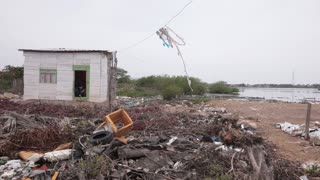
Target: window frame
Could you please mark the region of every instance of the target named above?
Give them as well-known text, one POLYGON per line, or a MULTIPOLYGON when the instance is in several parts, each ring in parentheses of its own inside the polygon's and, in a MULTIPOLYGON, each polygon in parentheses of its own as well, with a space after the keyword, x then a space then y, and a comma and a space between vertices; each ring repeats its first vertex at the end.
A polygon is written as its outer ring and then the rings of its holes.
POLYGON ((57 84, 57 70, 52 68, 40 68, 39 75, 39 83, 42 84, 57 84), (42 76, 44 76, 43 82, 42 80, 42 76), (47 77, 49 77, 49 81, 47 81, 47 77), (55 76, 53 76, 54 74, 55 76), (52 78, 54 77, 54 79, 52 78))

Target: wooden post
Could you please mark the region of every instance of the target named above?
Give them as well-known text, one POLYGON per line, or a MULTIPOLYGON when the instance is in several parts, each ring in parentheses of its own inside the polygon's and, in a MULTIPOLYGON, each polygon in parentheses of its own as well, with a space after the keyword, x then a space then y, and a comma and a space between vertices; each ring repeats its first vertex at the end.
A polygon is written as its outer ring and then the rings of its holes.
POLYGON ((312 103, 308 102, 307 111, 306 121, 305 134, 305 140, 309 140, 310 139, 309 134, 310 119, 311 113, 311 104, 312 103))

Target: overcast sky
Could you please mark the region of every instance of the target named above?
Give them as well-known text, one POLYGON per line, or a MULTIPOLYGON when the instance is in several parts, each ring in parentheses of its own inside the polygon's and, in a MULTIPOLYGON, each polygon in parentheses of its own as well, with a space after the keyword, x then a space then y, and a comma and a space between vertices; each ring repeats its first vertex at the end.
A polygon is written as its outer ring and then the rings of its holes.
MULTIPOLYGON (((295 82, 304 84, 311 83, 320 83, 320 0, 194 0, 176 19, 167 25, 184 38, 187 44, 181 50, 187 62, 189 74, 198 77, 207 82, 222 80, 232 83, 292 83, 292 72, 295 71, 295 82)), ((161 27, 185 5, 190 0, 85 0, 0 0, 0 69, 7 65, 23 65, 23 54, 16 49, 23 48, 63 48, 119 50, 118 56, 119 66, 127 70, 131 76, 138 77, 149 75, 184 75, 183 65, 175 49, 162 47, 162 41, 155 35, 137 46, 126 50, 121 50, 143 39, 161 27)))

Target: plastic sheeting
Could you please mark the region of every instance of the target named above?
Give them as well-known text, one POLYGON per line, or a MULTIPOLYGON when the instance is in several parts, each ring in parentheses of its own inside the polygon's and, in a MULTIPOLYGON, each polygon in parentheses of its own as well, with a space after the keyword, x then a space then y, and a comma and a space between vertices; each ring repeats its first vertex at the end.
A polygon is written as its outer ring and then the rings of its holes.
POLYGON ((285 123, 279 123, 278 122, 277 127, 286 132, 290 134, 291 134, 295 131, 300 130, 301 126, 300 128, 300 125, 293 124, 288 122, 283 122, 285 123))

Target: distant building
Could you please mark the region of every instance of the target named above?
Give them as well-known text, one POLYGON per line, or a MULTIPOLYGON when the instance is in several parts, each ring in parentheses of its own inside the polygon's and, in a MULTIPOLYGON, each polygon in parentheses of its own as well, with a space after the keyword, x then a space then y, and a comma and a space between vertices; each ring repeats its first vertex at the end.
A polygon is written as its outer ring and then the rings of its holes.
POLYGON ((107 101, 111 102, 115 97, 116 85, 116 69, 117 63, 116 52, 110 52, 106 50, 78 50, 66 49, 60 48, 62 49, 18 49, 22 51, 25 58, 24 63, 24 99, 37 99, 60 100, 83 100, 93 102, 103 102, 107 101))

